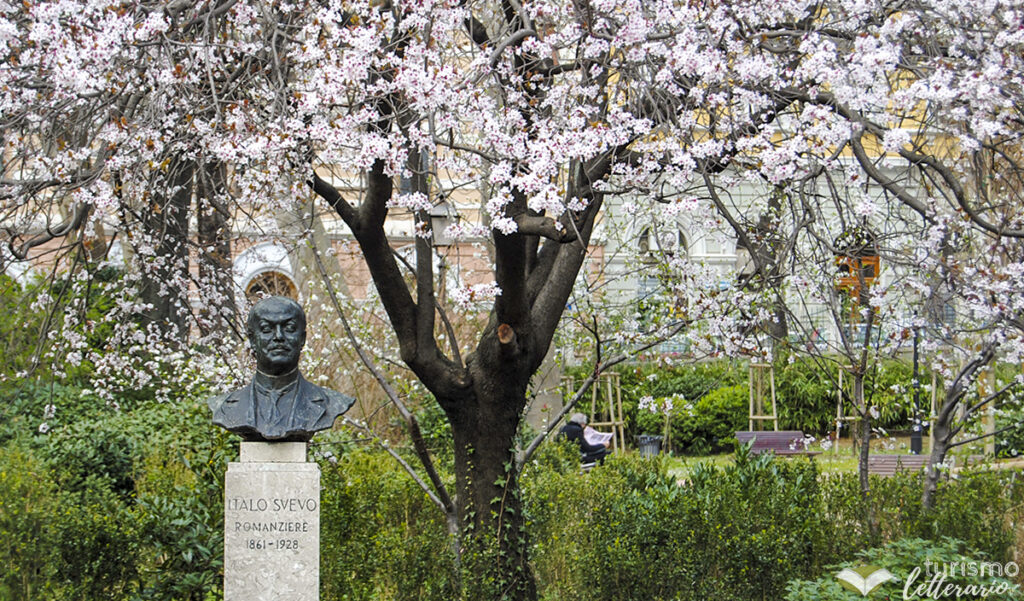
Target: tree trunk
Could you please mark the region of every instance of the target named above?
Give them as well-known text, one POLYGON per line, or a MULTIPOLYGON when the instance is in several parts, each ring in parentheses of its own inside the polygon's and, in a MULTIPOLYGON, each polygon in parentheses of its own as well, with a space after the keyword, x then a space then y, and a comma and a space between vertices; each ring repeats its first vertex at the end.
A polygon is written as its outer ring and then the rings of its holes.
POLYGON ((933 437, 933 445, 927 467, 923 493, 922 494, 922 506, 926 511, 934 507, 937 485, 940 475, 938 466, 942 464, 948 451, 950 439, 950 429, 948 424, 937 419, 932 427, 933 437))
POLYGON ((209 163, 198 173, 196 201, 199 282, 201 290, 200 327, 204 336, 214 333, 227 334, 231 332, 230 324, 234 323, 237 311, 232 273, 231 228, 227 206, 222 196, 226 191, 226 176, 225 167, 221 162, 209 163))
POLYGON ((195 164, 189 160, 171 160, 165 173, 156 173, 151 181, 152 191, 143 208, 143 246, 136 248, 136 256, 141 272, 140 298, 151 307, 143 317, 143 325, 154 325, 166 341, 184 340, 188 300, 187 296, 189 279, 188 224, 195 164))
POLYGON ((878 526, 873 505, 868 468, 868 464, 870 453, 871 429, 871 415, 865 402, 864 389, 864 379, 863 374, 854 374, 853 392, 855 405, 860 413, 860 428, 859 432, 860 444, 858 459, 858 471, 862 502, 864 503, 864 518, 872 542, 877 542, 878 534, 878 526))
POLYGON ((527 556, 528 545, 515 461, 514 444, 526 398, 526 391, 531 373, 524 353, 510 356, 505 345, 499 343, 495 334, 486 335, 474 357, 467 362, 473 381, 470 397, 444 404, 453 428, 457 500, 461 533, 462 599, 491 599, 534 600, 538 594, 527 556))

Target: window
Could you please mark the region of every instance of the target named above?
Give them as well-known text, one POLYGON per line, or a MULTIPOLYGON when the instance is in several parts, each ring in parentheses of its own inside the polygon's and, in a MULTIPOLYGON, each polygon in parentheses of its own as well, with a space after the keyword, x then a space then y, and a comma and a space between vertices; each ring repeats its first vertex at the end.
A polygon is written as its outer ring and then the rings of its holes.
POLYGON ((298 300, 298 286, 296 285, 287 248, 277 242, 265 242, 247 249, 238 255, 234 262, 234 277, 236 289, 236 298, 245 297, 251 301, 269 295, 278 295, 285 296, 298 300))
POLYGON ((246 287, 245 292, 246 298, 253 303, 267 296, 283 296, 298 300, 297 288, 293 281, 285 274, 275 271, 266 271, 254 277, 246 287))

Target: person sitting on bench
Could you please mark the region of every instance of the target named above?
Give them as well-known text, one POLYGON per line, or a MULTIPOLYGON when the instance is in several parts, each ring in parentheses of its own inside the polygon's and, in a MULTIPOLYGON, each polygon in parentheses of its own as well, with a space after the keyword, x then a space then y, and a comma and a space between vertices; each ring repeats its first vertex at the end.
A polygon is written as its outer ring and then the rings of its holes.
POLYGON ((606 441, 602 444, 592 444, 587 441, 584 432, 585 427, 587 423, 587 416, 581 413, 575 413, 570 417, 569 421, 560 431, 560 436, 564 436, 568 440, 576 442, 580 449, 582 458, 581 461, 585 464, 597 462, 603 463, 604 457, 612 452, 609 450, 610 440, 606 441))

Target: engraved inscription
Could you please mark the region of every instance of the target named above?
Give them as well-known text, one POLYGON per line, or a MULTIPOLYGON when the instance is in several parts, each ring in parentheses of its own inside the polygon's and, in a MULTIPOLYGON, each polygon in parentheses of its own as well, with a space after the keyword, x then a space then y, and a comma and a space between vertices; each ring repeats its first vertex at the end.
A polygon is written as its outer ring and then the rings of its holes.
POLYGON ((303 514, 315 514, 319 507, 318 500, 314 498, 276 497, 271 498, 257 497, 228 497, 226 501, 226 509, 235 519, 228 521, 228 530, 233 533, 245 533, 251 537, 242 539, 244 547, 251 550, 299 550, 302 545, 299 538, 281 538, 280 534, 309 533, 313 531, 310 521, 303 514))

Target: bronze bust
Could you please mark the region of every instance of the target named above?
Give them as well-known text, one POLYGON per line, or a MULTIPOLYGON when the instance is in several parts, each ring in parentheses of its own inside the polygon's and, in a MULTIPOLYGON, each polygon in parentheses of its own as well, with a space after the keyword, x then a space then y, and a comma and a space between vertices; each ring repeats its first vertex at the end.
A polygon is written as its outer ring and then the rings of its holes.
POLYGON ((208 404, 213 412, 213 423, 240 435, 247 441, 281 442, 308 441, 314 433, 331 427, 337 417, 347 411, 356 399, 315 385, 303 378, 298 369, 299 356, 306 338, 306 318, 301 306, 293 300, 285 297, 270 297, 257 302, 251 310, 247 323, 247 332, 257 365, 257 371, 250 383, 243 387, 210 399, 208 404))

